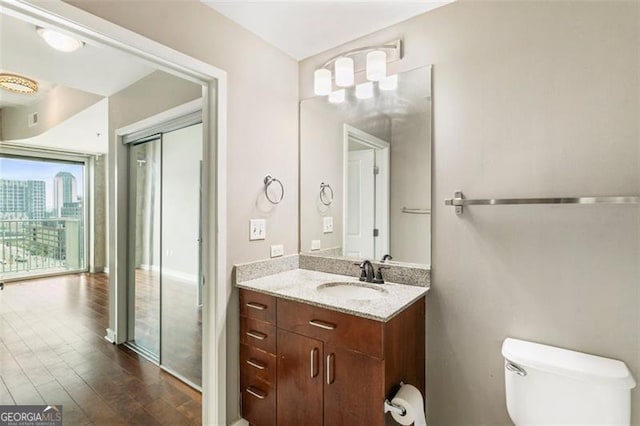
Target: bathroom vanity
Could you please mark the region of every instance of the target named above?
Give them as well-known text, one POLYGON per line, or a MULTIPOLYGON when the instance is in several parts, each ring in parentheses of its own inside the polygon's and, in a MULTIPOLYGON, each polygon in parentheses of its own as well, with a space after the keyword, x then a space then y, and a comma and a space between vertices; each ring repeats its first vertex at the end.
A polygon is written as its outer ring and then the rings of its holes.
POLYGON ((240 357, 242 417, 254 425, 375 425, 394 424, 390 416, 384 413, 384 398, 391 398, 400 382, 414 384, 424 395, 425 377, 425 295, 428 288, 395 284, 367 285, 349 277, 341 277, 341 282, 335 282, 336 275, 309 271, 295 270, 238 284, 240 291, 240 357), (368 289, 361 295, 356 291, 353 299, 335 297, 340 291, 330 287, 341 286, 368 289), (379 296, 367 290, 381 292, 379 296))

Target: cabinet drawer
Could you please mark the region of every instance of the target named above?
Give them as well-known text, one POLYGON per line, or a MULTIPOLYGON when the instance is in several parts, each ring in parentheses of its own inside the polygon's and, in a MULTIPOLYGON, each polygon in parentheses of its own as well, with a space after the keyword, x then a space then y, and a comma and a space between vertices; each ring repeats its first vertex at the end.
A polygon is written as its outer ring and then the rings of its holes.
POLYGON ((272 385, 275 385, 277 359, 275 355, 252 346, 241 344, 240 347, 240 367, 242 374, 246 374, 248 376, 254 376, 272 385))
POLYGON ((282 299, 277 301, 277 323, 280 328, 321 340, 326 343, 353 350, 379 358, 383 358, 383 323, 314 306, 282 299))
POLYGON ((240 315, 246 317, 263 321, 275 324, 276 316, 276 301, 275 297, 260 293, 244 289, 240 289, 240 315))
POLYGON ((254 426, 276 426, 276 395, 275 388, 260 380, 246 375, 241 375, 241 387, 242 401, 241 414, 244 419, 254 426))
POLYGON ((244 317, 240 317, 240 340, 243 344, 256 347, 275 354, 276 350, 276 329, 274 325, 244 317))

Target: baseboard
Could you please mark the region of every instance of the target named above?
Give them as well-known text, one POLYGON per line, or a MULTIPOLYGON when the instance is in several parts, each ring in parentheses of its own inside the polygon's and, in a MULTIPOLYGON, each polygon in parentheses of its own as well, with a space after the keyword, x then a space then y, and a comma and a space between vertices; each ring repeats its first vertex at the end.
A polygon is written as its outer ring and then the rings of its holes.
POLYGON ((106 329, 106 331, 107 335, 103 338, 111 343, 115 343, 116 338, 115 333, 114 331, 110 329, 106 329))
POLYGON ((246 420, 241 418, 230 425, 231 426, 249 426, 249 424, 246 420))
POLYGON ((198 280, 197 275, 193 274, 185 273, 180 271, 167 268, 163 268, 162 274, 166 276, 180 281, 190 283, 197 284, 198 280))
POLYGON ((109 267, 104 267, 103 271, 105 274, 109 274, 109 267))
MULTIPOLYGON (((175 279, 180 281, 197 284, 198 278, 196 274, 191 274, 168 268, 164 267, 162 270, 162 274, 166 277, 175 279)), ((160 272, 160 267, 157 265, 140 264, 139 268, 146 271, 160 272)))

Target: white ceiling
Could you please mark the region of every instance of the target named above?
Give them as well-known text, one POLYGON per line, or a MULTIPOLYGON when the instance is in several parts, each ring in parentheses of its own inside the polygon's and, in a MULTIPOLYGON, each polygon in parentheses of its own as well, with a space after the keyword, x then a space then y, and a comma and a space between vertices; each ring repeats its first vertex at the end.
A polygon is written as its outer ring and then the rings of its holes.
POLYGON ((105 98, 43 133, 27 139, 22 139, 15 141, 4 141, 10 143, 12 142, 35 147, 46 148, 52 148, 78 152, 93 153, 108 153, 108 100, 105 98))
MULTIPOLYGON (((89 44, 75 52, 65 53, 57 51, 48 46, 37 34, 34 25, 0 13, 0 68, 4 71, 24 76, 36 80, 45 90, 54 85, 60 85, 103 96, 110 96, 154 71, 155 70, 143 64, 133 57, 112 49, 89 44)), ((0 89, 2 102, 7 102, 6 106, 25 105, 33 102, 35 97, 26 95, 7 96, 7 92, 0 89)))
POLYGON ((229 1, 201 0, 201 1, 283 51, 297 60, 301 60, 355 39, 449 3, 456 0, 376 1, 345 2, 327 1, 288 1, 283 2, 234 0, 229 1))

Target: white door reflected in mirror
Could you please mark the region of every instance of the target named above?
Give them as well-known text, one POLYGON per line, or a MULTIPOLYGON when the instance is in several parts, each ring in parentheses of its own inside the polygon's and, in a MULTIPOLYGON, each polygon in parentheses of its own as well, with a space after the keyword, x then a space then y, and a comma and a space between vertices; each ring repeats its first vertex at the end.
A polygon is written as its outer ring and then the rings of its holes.
POLYGON ((346 160, 344 178, 345 191, 343 252, 344 256, 364 259, 381 258, 388 252, 389 210, 389 143, 354 127, 344 124, 344 155, 346 160))

